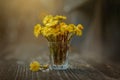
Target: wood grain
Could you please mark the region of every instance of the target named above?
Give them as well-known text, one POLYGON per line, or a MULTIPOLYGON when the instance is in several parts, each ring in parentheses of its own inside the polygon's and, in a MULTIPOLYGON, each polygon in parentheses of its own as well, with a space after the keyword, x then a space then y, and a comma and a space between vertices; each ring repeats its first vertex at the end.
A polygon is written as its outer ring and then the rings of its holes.
POLYGON ((26 62, 26 64, 19 64, 15 62, 10 61, 12 62, 7 61, 9 62, 2 61, 4 62, 1 61, 0 64, 0 80, 117 80, 115 79, 111 79, 106 76, 102 73, 86 63, 87 64, 74 63, 74 62, 70 64, 70 65, 69 69, 65 70, 51 70, 48 72, 41 72, 43 71, 36 72, 32 72, 29 70, 29 66, 26 62))

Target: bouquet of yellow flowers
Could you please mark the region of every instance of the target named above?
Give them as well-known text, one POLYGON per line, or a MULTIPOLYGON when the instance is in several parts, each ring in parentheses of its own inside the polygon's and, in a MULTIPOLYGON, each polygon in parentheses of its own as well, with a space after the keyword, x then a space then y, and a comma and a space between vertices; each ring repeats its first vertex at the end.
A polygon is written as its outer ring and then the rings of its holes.
POLYGON ((37 38, 41 33, 48 41, 54 42, 52 41, 62 41, 60 40, 64 41, 68 41, 73 37, 71 36, 76 35, 81 36, 82 35, 82 31, 83 27, 81 24, 79 24, 76 26, 73 24, 67 24, 62 21, 66 19, 66 17, 65 16, 61 16, 57 15, 55 16, 49 15, 47 16, 43 19, 43 25, 39 24, 36 24, 34 28, 34 34, 37 38))
POLYGON ((57 15, 56 16, 48 15, 49 16, 45 16, 45 18, 43 20, 43 25, 39 24, 36 24, 34 28, 34 33, 35 37, 37 37, 41 34, 42 35, 47 39, 49 43, 50 55, 50 64, 53 70, 54 69, 66 69, 68 66, 68 59, 67 61, 68 54, 67 52, 69 48, 69 45, 68 45, 71 39, 74 35, 81 36, 82 34, 83 26, 80 24, 79 23, 76 27, 74 24, 67 24, 62 21, 66 19, 66 17, 65 16, 61 16, 57 15))

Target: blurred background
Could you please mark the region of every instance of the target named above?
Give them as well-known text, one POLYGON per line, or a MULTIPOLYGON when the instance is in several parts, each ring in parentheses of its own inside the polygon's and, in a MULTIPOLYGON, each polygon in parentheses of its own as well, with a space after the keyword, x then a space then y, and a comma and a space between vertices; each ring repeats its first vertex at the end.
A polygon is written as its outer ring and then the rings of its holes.
POLYGON ((49 14, 54 15, 63 15, 67 16, 67 23, 72 23, 76 24, 76 25, 80 23, 84 26, 83 35, 82 37, 74 37, 71 42, 70 57, 70 59, 77 60, 81 58, 88 60, 91 60, 99 62, 107 61, 111 61, 120 62, 120 0, 0 0, 0 59, 3 60, 22 60, 27 61, 38 57, 42 60, 48 61, 49 57, 48 58, 49 52, 48 47, 47 40, 41 36, 37 40, 34 36, 33 33, 33 29, 34 25, 41 22, 44 16, 49 14))

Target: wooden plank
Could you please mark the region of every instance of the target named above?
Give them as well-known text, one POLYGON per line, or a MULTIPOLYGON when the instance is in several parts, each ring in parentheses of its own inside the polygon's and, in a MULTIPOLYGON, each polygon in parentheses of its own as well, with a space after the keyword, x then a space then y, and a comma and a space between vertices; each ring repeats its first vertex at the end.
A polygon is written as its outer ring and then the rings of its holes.
POLYGON ((19 64, 10 62, 4 63, 5 62, 1 63, 0 64, 1 68, 0 69, 0 80, 116 80, 114 79, 109 79, 104 75, 102 75, 104 74, 100 72, 91 66, 86 66, 86 64, 79 66, 81 65, 78 65, 72 64, 69 69, 65 70, 52 70, 48 72, 43 72, 41 71, 37 72, 33 72, 29 70, 29 65, 27 64, 19 64))

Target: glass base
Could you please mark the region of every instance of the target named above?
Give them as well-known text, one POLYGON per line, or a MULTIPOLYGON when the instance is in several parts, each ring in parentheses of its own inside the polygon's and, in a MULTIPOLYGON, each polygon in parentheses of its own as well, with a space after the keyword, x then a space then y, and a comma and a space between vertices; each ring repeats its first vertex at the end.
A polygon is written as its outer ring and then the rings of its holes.
POLYGON ((65 65, 51 65, 48 67, 52 70, 65 70, 70 66, 67 64, 63 64, 65 65))

